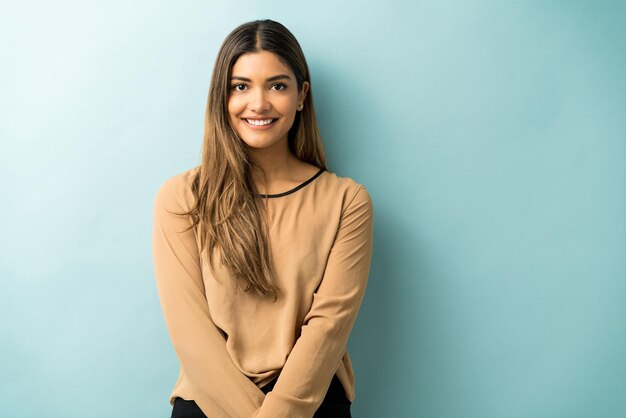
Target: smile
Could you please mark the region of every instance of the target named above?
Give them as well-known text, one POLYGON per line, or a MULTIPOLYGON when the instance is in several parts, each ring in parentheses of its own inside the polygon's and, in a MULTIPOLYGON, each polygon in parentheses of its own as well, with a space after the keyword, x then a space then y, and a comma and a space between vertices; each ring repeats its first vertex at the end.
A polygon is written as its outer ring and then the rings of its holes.
POLYGON ((271 124, 277 119, 248 119, 244 118, 245 121, 249 124, 253 126, 266 126, 271 124))

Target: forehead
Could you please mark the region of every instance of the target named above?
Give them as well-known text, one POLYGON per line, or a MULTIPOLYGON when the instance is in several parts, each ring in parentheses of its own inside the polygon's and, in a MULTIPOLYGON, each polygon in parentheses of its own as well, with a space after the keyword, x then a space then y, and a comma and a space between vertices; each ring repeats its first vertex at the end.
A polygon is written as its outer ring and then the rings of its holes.
POLYGON ((260 52, 245 53, 238 58, 233 65, 232 70, 232 75, 243 76, 250 78, 255 76, 263 77, 267 75, 273 75, 281 73, 293 76, 293 73, 290 68, 277 54, 267 51, 258 51, 260 52))

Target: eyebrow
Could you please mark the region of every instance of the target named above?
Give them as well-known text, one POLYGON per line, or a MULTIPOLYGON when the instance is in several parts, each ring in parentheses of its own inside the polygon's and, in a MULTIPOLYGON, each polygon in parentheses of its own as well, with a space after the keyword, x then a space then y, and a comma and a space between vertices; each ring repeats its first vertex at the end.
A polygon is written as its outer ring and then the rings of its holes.
MULTIPOLYGON (((266 81, 268 82, 275 81, 283 79, 289 79, 290 81, 291 77, 288 75, 284 74, 280 74, 267 78, 266 81)), ((242 81, 251 82, 252 80, 248 78, 239 76, 233 76, 232 75, 231 80, 238 80, 242 81)))

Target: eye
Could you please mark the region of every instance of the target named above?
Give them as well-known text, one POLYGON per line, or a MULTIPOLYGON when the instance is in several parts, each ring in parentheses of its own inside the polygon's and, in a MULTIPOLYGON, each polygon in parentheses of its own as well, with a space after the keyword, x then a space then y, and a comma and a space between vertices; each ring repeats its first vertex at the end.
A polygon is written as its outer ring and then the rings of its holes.
POLYGON ((288 87, 285 84, 281 83, 275 83, 277 84, 273 84, 272 87, 274 90, 281 91, 286 89, 288 87))
POLYGON ((239 83, 232 85, 231 88, 236 91, 244 91, 246 89, 246 85, 242 83, 239 83))

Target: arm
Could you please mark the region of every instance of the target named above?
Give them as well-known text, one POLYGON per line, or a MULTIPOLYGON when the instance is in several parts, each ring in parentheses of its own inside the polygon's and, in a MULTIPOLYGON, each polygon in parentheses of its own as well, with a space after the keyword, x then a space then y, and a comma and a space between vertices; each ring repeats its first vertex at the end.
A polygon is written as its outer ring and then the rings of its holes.
POLYGON ((154 202, 153 253, 154 269, 159 297, 169 334, 180 363, 195 389, 195 401, 207 416, 236 418, 250 416, 265 398, 263 392, 250 380, 236 368, 227 352, 224 338, 212 320, 204 292, 201 264, 194 229, 182 232, 191 225, 190 217, 176 215, 169 212, 181 212, 189 209, 183 198, 186 191, 172 185, 169 179, 159 190, 154 202))
POLYGON ((369 271, 372 249, 373 209, 369 193, 362 185, 344 210, 335 240, 329 256, 322 281, 313 297, 312 307, 305 317, 300 336, 296 342, 286 362, 272 391, 267 394, 261 407, 253 413, 252 418, 311 418, 323 400, 333 377, 345 352, 347 341, 365 292, 369 271))

